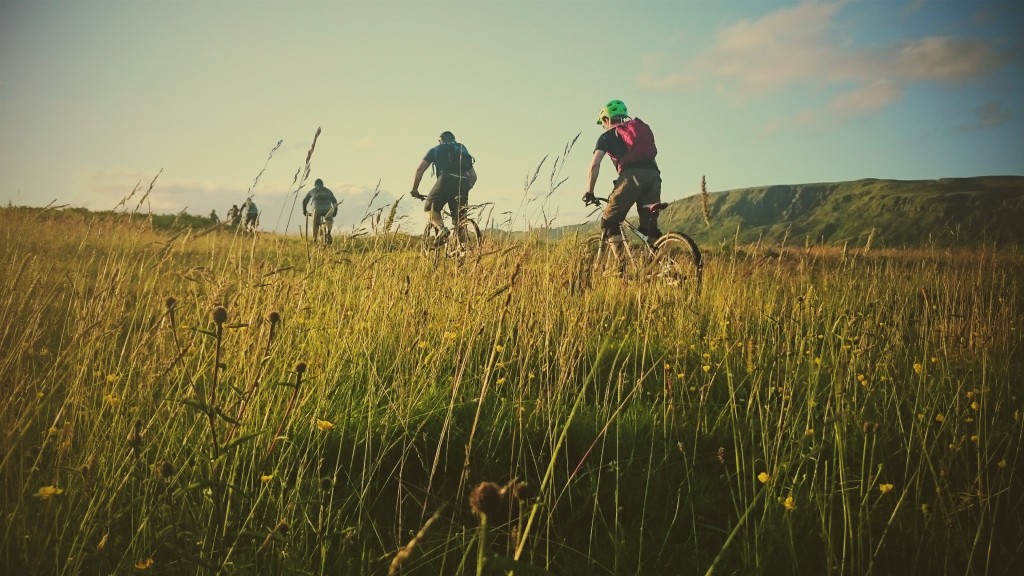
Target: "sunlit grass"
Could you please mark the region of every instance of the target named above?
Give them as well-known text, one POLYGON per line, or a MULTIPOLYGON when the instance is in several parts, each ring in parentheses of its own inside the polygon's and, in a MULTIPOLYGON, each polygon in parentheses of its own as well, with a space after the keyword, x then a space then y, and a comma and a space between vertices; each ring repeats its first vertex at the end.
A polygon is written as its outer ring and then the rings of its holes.
POLYGON ((1004 574, 1023 561, 1020 391, 1023 257, 1016 248, 914 252, 751 247, 710 250, 701 297, 603 278, 582 291, 574 280, 579 243, 487 239, 484 252, 462 261, 425 259, 402 233, 337 239, 330 248, 311 248, 294 238, 213 233, 158 234, 143 222, 35 218, 27 211, 3 210, 0 252, 0 411, 0 471, 4 573, 258 573, 463 574, 547 571, 553 574, 827 573, 1004 574))

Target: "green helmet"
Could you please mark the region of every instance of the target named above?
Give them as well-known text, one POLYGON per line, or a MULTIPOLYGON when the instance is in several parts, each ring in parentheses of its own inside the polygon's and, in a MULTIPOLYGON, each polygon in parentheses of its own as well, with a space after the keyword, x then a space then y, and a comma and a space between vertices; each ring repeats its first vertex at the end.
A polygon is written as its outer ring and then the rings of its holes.
POLYGON ((619 116, 628 116, 627 108, 624 102, 620 100, 611 100, 601 109, 597 120, 597 124, 602 124, 605 118, 613 118, 619 116))

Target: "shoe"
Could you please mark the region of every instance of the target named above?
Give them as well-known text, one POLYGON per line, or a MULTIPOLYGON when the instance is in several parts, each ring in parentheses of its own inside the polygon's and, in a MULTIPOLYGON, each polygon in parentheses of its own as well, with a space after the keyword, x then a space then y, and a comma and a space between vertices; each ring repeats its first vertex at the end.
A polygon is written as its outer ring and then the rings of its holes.
POLYGON ((436 242, 439 247, 445 244, 450 234, 450 230, 446 227, 442 227, 437 237, 436 242))

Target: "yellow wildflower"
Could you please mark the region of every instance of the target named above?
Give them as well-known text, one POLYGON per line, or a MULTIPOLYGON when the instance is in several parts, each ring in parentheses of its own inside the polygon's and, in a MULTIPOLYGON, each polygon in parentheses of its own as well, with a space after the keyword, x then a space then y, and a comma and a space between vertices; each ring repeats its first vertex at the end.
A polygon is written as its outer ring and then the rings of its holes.
POLYGON ((913 370, 918 374, 921 374, 923 370, 923 365, 920 363, 915 362, 913 366, 913 370))
POLYGON ((921 504, 920 509, 923 514, 928 514, 929 510, 929 505, 927 504, 921 504))
POLYGON ((970 406, 972 410, 976 411, 979 410, 979 404, 975 401, 973 401, 970 406))
POLYGON ((260 481, 263 483, 267 483, 269 482, 273 479, 274 475, 272 474, 265 474, 260 476, 260 481))
POLYGON ((119 380, 119 376, 115 374, 108 374, 106 377, 106 382, 111 385, 116 384, 119 380))
POLYGON ((767 483, 770 479, 770 475, 766 472, 761 472, 757 477, 758 480, 763 484, 767 483))
POLYGON ((711 366, 709 365, 703 365, 702 368, 702 370, 706 373, 710 372, 711 368, 711 366))
POLYGON ((445 331, 443 335, 443 339, 446 340, 452 340, 456 339, 457 335, 457 333, 455 332, 445 331))
POLYGON ((154 558, 146 558, 146 559, 136 562, 134 566, 138 570, 147 570, 154 565, 154 558))
POLYGON ((427 342, 425 341, 419 341, 417 345, 419 349, 425 349, 427 346, 427 342))
POLYGON ((498 385, 504 385, 506 382, 506 378, 502 377, 503 378, 499 378, 496 383, 498 385))
POLYGON ((63 489, 52 485, 40 487, 34 496, 42 500, 47 500, 54 495, 58 495, 63 493, 63 489))
POLYGON ((795 503, 795 500, 791 494, 784 499, 782 504, 787 510, 792 511, 796 509, 797 507, 795 503))
POLYGON ((940 423, 944 422, 944 415, 940 413, 938 413, 937 415, 936 413, 935 420, 936 422, 940 423))
POLYGON ((504 350, 504 346, 500 344, 496 344, 494 348, 495 348, 495 351, 500 353, 501 352, 504 350))
POLYGON ((328 431, 334 428, 335 424, 327 420, 320 419, 316 419, 316 424, 317 428, 321 431, 328 431))
POLYGON ((1002 459, 997 463, 997 467, 1002 469, 1006 467, 1007 466, 1007 462, 1005 458, 1003 459, 1002 459))
POLYGON ((113 407, 117 407, 120 403, 120 399, 116 395, 112 394, 108 394, 104 396, 104 401, 113 407))
POLYGON ((894 485, 890 483, 884 483, 879 485, 879 489, 881 493, 881 494, 885 494, 891 491, 894 487, 894 485))

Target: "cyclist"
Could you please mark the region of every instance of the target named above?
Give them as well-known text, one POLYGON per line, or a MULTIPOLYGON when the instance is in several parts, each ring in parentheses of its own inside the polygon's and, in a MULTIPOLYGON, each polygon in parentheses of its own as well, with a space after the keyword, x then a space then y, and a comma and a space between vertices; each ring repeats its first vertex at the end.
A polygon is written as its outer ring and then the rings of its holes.
POLYGON ((302 208, 304 216, 310 216, 307 207, 311 200, 313 204, 313 238, 318 239, 321 225, 325 227, 324 241, 329 245, 332 241, 332 233, 333 219, 337 212, 338 203, 332 191, 324 186, 322 179, 316 179, 314 188, 309 191, 302 202, 302 208))
POLYGON ((429 222, 441 229, 437 241, 440 246, 445 242, 450 232, 444 225, 441 213, 442 208, 447 205, 453 221, 453 226, 458 230, 458 223, 465 218, 468 204, 468 194, 477 181, 477 175, 473 164, 474 160, 464 145, 458 142, 451 131, 443 131, 439 138, 439 144, 428 151, 416 169, 410 195, 417 198, 424 199, 418 190, 422 178, 428 167, 433 164, 437 179, 435 184, 425 198, 424 210, 428 213, 429 222))
POLYGON ((257 207, 250 196, 243 204, 241 211, 244 215, 245 219, 244 224, 244 230, 255 232, 258 225, 258 218, 259 212, 257 207))
POLYGON ((241 216, 241 212, 237 205, 232 205, 232 207, 228 210, 227 215, 227 222, 233 227, 237 228, 240 224, 241 216))
POLYGON ((607 153, 619 173, 602 214, 601 227, 613 253, 617 258, 621 258, 623 241, 620 225, 626 218, 631 208, 636 204, 639 216, 639 230, 652 244, 661 234, 657 225, 657 214, 639 207, 661 202, 661 174, 655 159, 657 153, 652 132, 648 126, 638 119, 629 118, 625 103, 620 100, 611 100, 600 110, 597 123, 605 129, 598 139, 589 169, 587 190, 582 199, 587 204, 597 204, 594 192, 602 160, 607 153))

